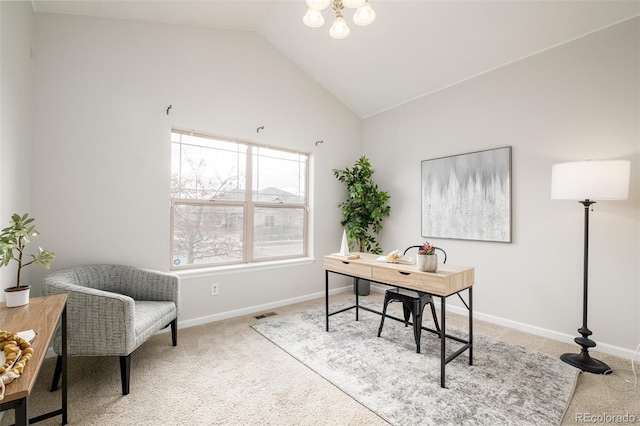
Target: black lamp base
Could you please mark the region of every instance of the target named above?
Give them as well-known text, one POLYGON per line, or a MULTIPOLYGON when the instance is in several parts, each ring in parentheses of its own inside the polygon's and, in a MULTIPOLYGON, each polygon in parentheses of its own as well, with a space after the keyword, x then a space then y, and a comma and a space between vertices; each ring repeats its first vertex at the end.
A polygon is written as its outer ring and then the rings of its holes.
POLYGON ((584 205, 584 262, 583 285, 583 325, 578 331, 582 337, 577 337, 573 340, 582 348, 580 354, 564 354, 560 357, 562 361, 583 371, 596 374, 607 374, 611 373, 610 367, 603 362, 593 358, 589 354, 588 349, 596 347, 596 342, 590 339, 592 332, 588 329, 587 324, 588 290, 588 252, 589 230, 589 207, 596 202, 587 199, 578 202, 584 205))
POLYGON ((560 356, 561 360, 583 371, 596 374, 610 374, 611 370, 609 366, 603 362, 591 357, 588 352, 583 350, 578 354, 571 354, 567 353, 560 356))

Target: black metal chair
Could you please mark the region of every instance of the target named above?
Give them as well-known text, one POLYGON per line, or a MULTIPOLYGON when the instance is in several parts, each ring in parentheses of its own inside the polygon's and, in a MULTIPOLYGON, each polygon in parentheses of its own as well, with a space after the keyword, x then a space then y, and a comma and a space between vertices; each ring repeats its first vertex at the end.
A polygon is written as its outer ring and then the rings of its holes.
MULTIPOLYGON (((409 322, 409 318, 412 317, 413 328, 416 345, 416 352, 420 354, 420 346, 422 326, 422 319, 424 308, 429 304, 436 329, 440 333, 440 329, 436 314, 432 296, 429 294, 417 291, 398 288, 386 290, 380 325, 377 333, 380 338, 383 327, 388 305, 392 302, 401 302, 403 305, 403 311, 405 326, 406 328, 409 322)), ((443 249, 435 246, 434 249, 441 251, 444 255, 443 263, 446 263, 447 255, 443 249)), ((407 247, 403 254, 406 254, 411 248, 421 248, 421 245, 407 247)))

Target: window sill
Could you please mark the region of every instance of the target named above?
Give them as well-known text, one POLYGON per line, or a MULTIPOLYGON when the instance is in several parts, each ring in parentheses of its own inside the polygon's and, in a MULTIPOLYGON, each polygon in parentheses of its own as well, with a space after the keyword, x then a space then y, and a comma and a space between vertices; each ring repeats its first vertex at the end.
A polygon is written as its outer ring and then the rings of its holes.
POLYGON ((202 268, 178 270, 171 270, 170 273, 183 277, 189 277, 208 276, 238 272, 255 271, 272 269, 309 264, 313 263, 316 259, 312 257, 305 257, 301 258, 283 260, 251 263, 202 268))

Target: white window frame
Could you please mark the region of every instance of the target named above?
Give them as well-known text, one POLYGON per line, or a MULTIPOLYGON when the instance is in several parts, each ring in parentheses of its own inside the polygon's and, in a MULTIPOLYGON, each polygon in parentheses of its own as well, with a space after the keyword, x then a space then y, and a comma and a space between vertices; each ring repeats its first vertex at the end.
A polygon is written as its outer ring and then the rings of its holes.
MULTIPOLYGON (((302 152, 264 145, 249 141, 229 138, 177 129, 172 129, 171 133, 186 135, 244 145, 248 148, 246 153, 245 200, 226 200, 218 199, 214 200, 171 198, 170 233, 170 269, 177 271, 219 267, 232 265, 255 264, 277 260, 288 260, 308 257, 309 243, 309 204, 310 154, 302 152), (223 206, 241 206, 244 210, 243 233, 243 259, 238 261, 178 265, 174 264, 174 231, 175 207, 180 205, 223 206), (300 155, 304 157, 304 201, 299 203, 289 202, 279 199, 269 202, 254 200, 253 191, 253 161, 255 148, 262 148, 300 155), (254 258, 254 241, 253 234, 256 210, 261 207, 272 208, 293 208, 302 210, 304 219, 303 231, 302 254, 254 258)), ((171 137, 171 144, 177 143, 171 137)))

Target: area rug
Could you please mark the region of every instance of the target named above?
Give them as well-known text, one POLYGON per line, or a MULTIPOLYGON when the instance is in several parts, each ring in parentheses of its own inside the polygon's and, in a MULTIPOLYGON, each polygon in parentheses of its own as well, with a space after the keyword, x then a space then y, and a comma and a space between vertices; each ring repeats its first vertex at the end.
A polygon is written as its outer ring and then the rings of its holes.
MULTIPOLYGON (((360 320, 355 322, 355 312, 351 310, 330 317, 330 332, 325 331, 325 310, 317 308, 287 316, 273 317, 252 326, 257 332, 393 425, 559 425, 573 394, 580 371, 551 356, 474 333, 474 366, 468 366, 468 351, 449 363, 446 368, 446 388, 440 388, 440 342, 437 335, 423 331, 420 354, 416 353, 412 329, 397 321, 386 320, 381 338, 376 337, 381 316, 360 309, 360 320)), ((448 338, 446 351, 451 354, 462 345, 448 338)), ((447 326, 447 333, 465 338, 466 332, 447 326)), ((333 312, 344 305, 336 304, 331 307, 333 312)))

